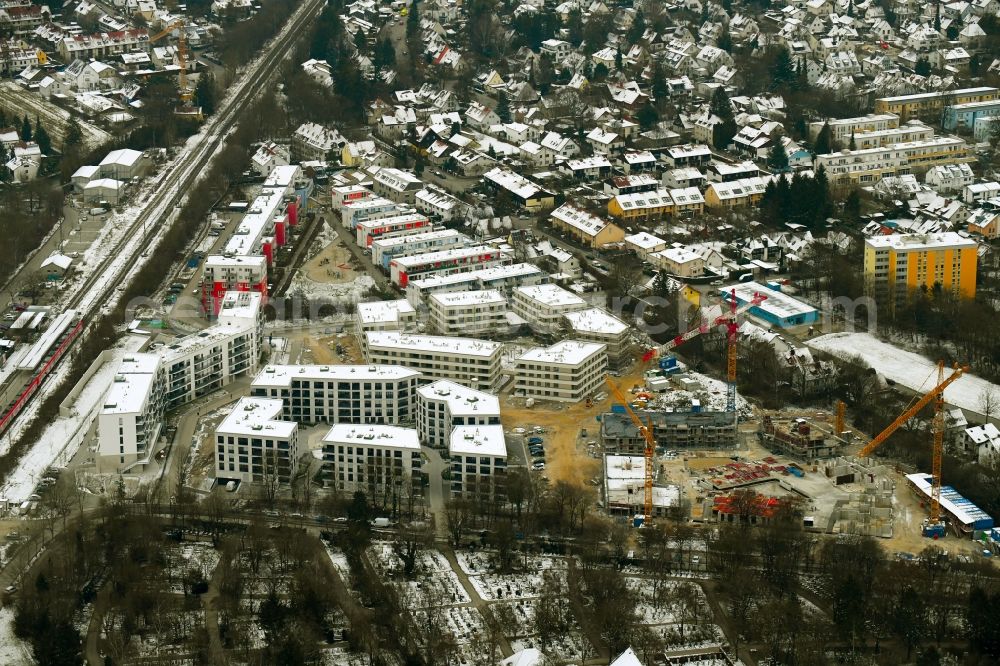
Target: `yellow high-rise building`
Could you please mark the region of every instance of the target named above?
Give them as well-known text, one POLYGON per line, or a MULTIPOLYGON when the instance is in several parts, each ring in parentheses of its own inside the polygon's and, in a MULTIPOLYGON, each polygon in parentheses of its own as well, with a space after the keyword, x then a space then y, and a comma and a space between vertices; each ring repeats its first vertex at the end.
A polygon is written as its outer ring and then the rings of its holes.
POLYGON ((895 234, 865 239, 864 256, 864 272, 866 283, 870 291, 888 290, 902 296, 923 286, 932 291, 937 283, 941 289, 966 298, 974 298, 976 290, 976 276, 978 243, 953 231, 933 234, 895 234))

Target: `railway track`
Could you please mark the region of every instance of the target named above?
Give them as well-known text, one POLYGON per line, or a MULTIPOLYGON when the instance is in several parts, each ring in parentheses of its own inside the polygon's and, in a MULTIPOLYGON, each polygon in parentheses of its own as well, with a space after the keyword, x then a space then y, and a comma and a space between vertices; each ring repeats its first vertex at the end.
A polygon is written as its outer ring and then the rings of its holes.
MULTIPOLYGON (((296 43, 294 37, 311 22, 324 0, 305 0, 271 41, 270 47, 258 61, 249 66, 227 96, 218 112, 204 124, 201 141, 177 157, 162 178, 160 183, 141 211, 123 232, 99 265, 92 268, 86 279, 61 306, 63 310, 77 310, 83 325, 71 342, 85 337, 98 312, 109 312, 119 299, 118 291, 147 261, 154 260, 157 240, 162 230, 175 221, 188 189, 195 184, 208 167, 236 123, 245 105, 271 84, 272 76, 296 43)), ((13 428, 30 402, 45 398, 54 388, 41 376, 24 400, 19 400, 16 414, 3 414, 3 432, 13 428)), ((52 364, 45 374, 50 374, 57 364, 52 364)), ((10 379, 17 381, 22 372, 10 379)))

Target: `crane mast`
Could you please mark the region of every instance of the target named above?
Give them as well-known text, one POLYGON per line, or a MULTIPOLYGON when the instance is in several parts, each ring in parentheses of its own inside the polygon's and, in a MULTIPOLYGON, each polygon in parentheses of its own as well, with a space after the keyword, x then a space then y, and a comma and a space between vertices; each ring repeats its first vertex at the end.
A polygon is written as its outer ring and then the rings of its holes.
POLYGON ((623 393, 610 377, 606 377, 606 383, 615 399, 621 403, 632 422, 638 429, 645 442, 644 451, 644 501, 643 505, 644 515, 644 524, 648 525, 652 523, 653 485, 653 471, 655 440, 652 430, 651 422, 644 423, 634 411, 623 393))

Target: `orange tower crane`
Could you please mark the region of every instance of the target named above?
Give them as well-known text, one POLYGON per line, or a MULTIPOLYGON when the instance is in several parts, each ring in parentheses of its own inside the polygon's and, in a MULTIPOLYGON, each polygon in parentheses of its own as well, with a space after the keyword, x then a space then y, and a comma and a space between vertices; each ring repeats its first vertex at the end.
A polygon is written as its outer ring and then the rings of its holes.
POLYGON ((610 377, 606 377, 606 382, 614 398, 623 405, 625 410, 645 441, 644 456, 644 525, 652 524, 653 486, 653 471, 655 440, 652 430, 651 422, 644 423, 631 407, 628 401, 618 386, 614 383, 610 377))
POLYGON ((944 363, 939 361, 938 366, 938 384, 916 401, 881 432, 859 451, 858 457, 867 457, 903 424, 913 417, 933 400, 936 403, 932 429, 933 433, 931 505, 930 526, 940 525, 940 501, 943 446, 944 418, 944 390, 969 370, 968 366, 953 366, 953 373, 946 378, 944 376, 944 363))

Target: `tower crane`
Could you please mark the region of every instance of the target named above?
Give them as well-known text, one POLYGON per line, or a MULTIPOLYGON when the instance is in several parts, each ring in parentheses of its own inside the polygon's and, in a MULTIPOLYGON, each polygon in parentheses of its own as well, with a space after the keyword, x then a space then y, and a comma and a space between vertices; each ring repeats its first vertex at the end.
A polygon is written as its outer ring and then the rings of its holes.
POLYGON ((941 519, 940 503, 944 423, 944 390, 969 370, 968 366, 953 365, 953 373, 946 378, 944 376, 944 363, 939 361, 938 366, 938 384, 917 400, 857 453, 859 458, 867 457, 902 425, 914 416, 930 402, 934 401, 934 416, 932 424, 932 478, 930 519, 925 534, 940 533, 941 519))
POLYGON ((708 321, 704 321, 697 327, 675 337, 659 347, 649 351, 644 356, 644 360, 648 361, 669 351, 718 325, 725 325, 727 329, 727 411, 735 413, 736 409, 737 349, 739 326, 737 322, 739 316, 750 309, 759 305, 767 299, 766 295, 755 293, 750 301, 739 307, 736 292, 733 288, 728 298, 729 312, 720 315, 708 321))
POLYGON ((190 105, 193 95, 193 91, 188 87, 187 70, 187 56, 188 56, 186 35, 184 30, 185 24, 185 19, 177 19, 169 24, 160 32, 149 39, 150 44, 159 40, 173 33, 174 29, 178 31, 177 47, 178 49, 179 78, 180 98, 184 106, 190 105))
POLYGON ((606 377, 606 383, 615 399, 622 404, 632 422, 638 429, 645 442, 644 451, 644 501, 643 505, 644 515, 644 524, 648 526, 652 523, 652 508, 653 470, 655 439, 653 434, 651 421, 644 423, 631 407, 628 401, 618 386, 610 377, 606 377))

